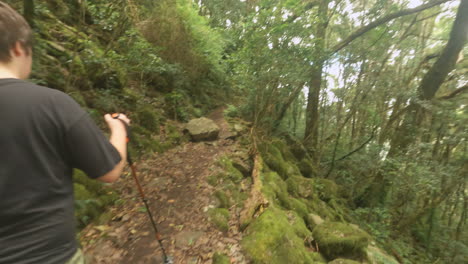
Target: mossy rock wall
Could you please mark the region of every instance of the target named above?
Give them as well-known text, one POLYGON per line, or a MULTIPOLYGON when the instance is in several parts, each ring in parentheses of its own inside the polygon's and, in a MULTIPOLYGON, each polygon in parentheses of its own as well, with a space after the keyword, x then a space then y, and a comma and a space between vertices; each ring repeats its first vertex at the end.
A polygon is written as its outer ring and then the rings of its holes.
POLYGON ((283 142, 274 141, 274 144, 266 144, 260 145, 260 152, 266 165, 260 176, 262 183, 262 192, 270 205, 257 219, 253 219, 247 229, 242 244, 247 256, 255 263, 324 263, 338 259, 334 263, 359 263, 367 260, 366 250, 370 240, 370 236, 355 225, 351 225, 345 222, 351 220, 350 211, 346 206, 346 202, 340 195, 340 186, 331 180, 316 177, 316 172, 313 167, 303 168, 299 170, 297 165, 304 167, 309 164, 309 156, 301 155, 302 159, 300 163, 283 142), (305 243, 312 232, 314 241, 310 244, 305 243), (317 242, 320 254, 315 247, 307 248, 317 242))
POLYGON ((118 195, 112 190, 96 180, 90 179, 82 172, 78 170, 74 170, 74 185, 75 207, 75 217, 77 221, 78 227, 80 229, 93 221, 98 221, 105 211, 107 206, 111 205, 118 200, 118 195))
POLYGON ((218 169, 209 176, 207 180, 210 185, 216 188, 216 191, 213 193, 214 199, 218 200, 220 208, 229 208, 234 205, 240 208, 242 208, 245 200, 247 199, 249 194, 244 190, 246 185, 251 185, 251 178, 247 178, 234 166, 231 158, 227 156, 222 156, 217 162, 218 169))

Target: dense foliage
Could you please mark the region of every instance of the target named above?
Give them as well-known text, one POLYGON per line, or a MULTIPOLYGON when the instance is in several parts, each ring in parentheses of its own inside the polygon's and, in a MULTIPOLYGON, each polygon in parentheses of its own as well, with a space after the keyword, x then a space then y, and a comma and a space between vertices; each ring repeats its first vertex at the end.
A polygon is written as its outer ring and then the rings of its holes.
POLYGON ((253 122, 261 133, 282 135, 289 134, 304 142, 310 152, 321 177, 333 180, 348 190, 348 205, 354 209, 354 215, 366 223, 367 230, 402 260, 419 263, 439 260, 445 263, 462 263, 467 257, 466 215, 468 198, 466 193, 467 157, 467 53, 466 44, 468 23, 466 17, 468 1, 374 1, 370 0, 350 1, 236 1, 222 3, 214 0, 200 1, 202 13, 209 15, 212 25, 226 30, 233 44, 229 51, 231 78, 238 92, 248 95, 246 102, 238 106, 240 114, 253 122))

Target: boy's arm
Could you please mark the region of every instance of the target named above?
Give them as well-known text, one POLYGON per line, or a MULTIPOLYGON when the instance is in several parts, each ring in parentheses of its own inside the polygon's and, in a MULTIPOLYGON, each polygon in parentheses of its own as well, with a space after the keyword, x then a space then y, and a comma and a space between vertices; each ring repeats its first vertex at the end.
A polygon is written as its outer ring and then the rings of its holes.
POLYGON ((119 114, 118 119, 113 119, 108 113, 104 118, 108 125, 110 130, 111 130, 110 143, 116 148, 119 153, 121 157, 121 161, 114 167, 114 169, 102 176, 97 178, 97 180, 108 183, 116 181, 122 173, 123 169, 124 169, 127 158, 127 147, 126 136, 127 138, 125 127, 122 121, 128 123, 129 125, 130 121, 124 114, 119 114))

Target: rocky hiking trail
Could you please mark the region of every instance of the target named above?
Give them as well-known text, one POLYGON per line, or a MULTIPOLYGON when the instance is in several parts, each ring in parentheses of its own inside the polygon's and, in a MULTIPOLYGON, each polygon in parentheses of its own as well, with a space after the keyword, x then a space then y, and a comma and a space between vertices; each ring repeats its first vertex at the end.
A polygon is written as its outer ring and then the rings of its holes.
MULTIPOLYGON (((233 139, 228 124, 224 118, 222 107, 208 116, 220 127, 218 140, 206 142, 187 142, 162 154, 155 154, 144 160, 135 160, 139 178, 163 241, 167 254, 173 258, 173 263, 189 264, 212 263, 214 255, 223 254, 229 257, 231 263, 246 263, 239 244, 242 238, 238 221, 239 210, 235 205, 229 208, 230 216, 227 233, 220 231, 209 219, 207 211, 217 206, 218 201, 214 197, 215 188, 208 183, 208 177, 217 171, 216 163, 221 157, 245 150, 233 139)), ((129 169, 118 182, 111 186, 119 192, 121 201, 109 209, 112 220, 104 225, 89 224, 81 233, 81 241, 88 263, 95 264, 121 263, 142 264, 162 263, 162 254, 146 212, 129 169)))

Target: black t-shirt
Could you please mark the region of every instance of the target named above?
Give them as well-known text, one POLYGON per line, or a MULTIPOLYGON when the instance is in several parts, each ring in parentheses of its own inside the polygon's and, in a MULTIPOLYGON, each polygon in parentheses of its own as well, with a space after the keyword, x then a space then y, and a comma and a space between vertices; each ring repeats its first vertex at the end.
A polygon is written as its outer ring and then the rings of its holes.
POLYGON ((118 151, 114 148, 85 111, 69 96, 59 91, 39 86, 25 81, 14 79, 0 79, 0 264, 63 264, 73 255, 76 250, 72 172, 72 168, 82 169, 91 178, 100 177, 113 169, 121 159, 118 151))

